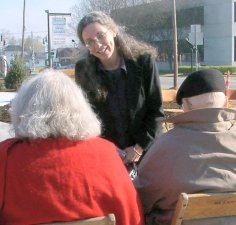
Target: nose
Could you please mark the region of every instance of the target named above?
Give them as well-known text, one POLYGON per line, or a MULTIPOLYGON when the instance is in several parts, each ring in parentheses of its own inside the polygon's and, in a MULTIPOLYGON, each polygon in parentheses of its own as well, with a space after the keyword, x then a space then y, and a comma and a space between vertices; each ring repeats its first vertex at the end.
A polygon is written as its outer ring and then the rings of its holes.
POLYGON ((99 40, 95 40, 97 41, 94 41, 94 46, 95 48, 99 48, 103 45, 102 44, 99 40))

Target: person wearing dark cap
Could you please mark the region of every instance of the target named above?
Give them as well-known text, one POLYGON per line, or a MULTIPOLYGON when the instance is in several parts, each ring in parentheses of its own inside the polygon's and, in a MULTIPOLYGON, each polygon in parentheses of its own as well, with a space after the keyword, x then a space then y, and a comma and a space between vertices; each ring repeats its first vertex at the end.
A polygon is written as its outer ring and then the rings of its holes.
MULTIPOLYGON (((221 192, 236 191, 236 175, 235 171, 236 153, 236 111, 228 108, 224 108, 226 98, 224 93, 225 89, 225 83, 223 75, 220 71, 213 69, 207 69, 192 73, 186 78, 178 90, 176 98, 177 103, 183 107, 184 112, 174 117, 165 120, 174 124, 174 128, 163 135, 156 141, 140 163, 138 170, 138 176, 134 181, 136 187, 141 198, 146 217, 146 225, 152 225, 162 224, 165 225, 170 224, 177 200, 181 192, 191 193, 202 192, 221 192)), ((214 224, 226 224, 221 219, 217 219, 214 224)), ((210 223, 198 221, 197 225, 210 223)), ((230 221, 230 224, 236 224, 236 221, 230 221)))

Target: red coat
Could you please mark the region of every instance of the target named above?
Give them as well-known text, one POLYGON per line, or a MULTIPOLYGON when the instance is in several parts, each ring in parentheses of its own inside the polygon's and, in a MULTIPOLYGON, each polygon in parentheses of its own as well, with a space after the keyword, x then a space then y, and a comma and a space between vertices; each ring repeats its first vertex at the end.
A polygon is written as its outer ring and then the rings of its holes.
POLYGON ((96 138, 86 141, 72 141, 62 138, 52 138, 45 140, 45 139, 17 141, 16 139, 11 139, 0 143, 0 206, 3 199, 3 209, 0 214, 0 225, 25 225, 43 223, 47 223, 55 221, 69 221, 82 218, 87 218, 105 215, 109 213, 114 213, 117 221, 116 225, 144 225, 141 205, 135 189, 122 162, 119 157, 113 144, 101 138, 96 138))

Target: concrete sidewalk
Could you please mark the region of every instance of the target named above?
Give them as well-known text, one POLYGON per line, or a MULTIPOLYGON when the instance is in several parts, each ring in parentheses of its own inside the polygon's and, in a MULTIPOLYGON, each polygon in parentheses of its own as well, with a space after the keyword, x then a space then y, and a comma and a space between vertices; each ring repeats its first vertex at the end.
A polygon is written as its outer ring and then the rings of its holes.
POLYGON ((15 132, 11 131, 11 125, 7 123, 0 122, 0 141, 2 141, 6 139, 14 137, 14 133, 15 132))
MULTIPOLYGON (((12 131, 11 130, 11 125, 7 123, 0 122, 0 141, 2 141, 8 138, 10 138, 14 136, 14 132, 12 131)), ((10 101, 15 97, 16 93, 17 92, 0 92, 0 106, 2 106, 8 104, 9 104, 10 101)))
POLYGON ((1 90, 0 95, 0 106, 2 106, 10 103, 11 100, 15 97, 16 93, 17 92, 2 92, 1 90))

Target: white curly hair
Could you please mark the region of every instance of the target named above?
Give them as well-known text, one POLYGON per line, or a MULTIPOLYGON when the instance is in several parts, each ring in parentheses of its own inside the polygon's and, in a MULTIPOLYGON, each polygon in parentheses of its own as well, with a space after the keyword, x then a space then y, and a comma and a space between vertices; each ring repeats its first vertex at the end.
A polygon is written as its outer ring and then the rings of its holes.
POLYGON ((65 137, 74 140, 83 140, 98 136, 101 134, 101 124, 84 95, 80 87, 69 77, 63 73, 52 69, 48 69, 24 82, 12 102, 10 113, 13 127, 16 137, 21 139, 26 138, 41 138, 45 139, 49 137, 65 137))

